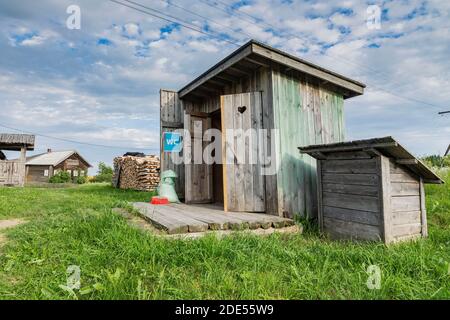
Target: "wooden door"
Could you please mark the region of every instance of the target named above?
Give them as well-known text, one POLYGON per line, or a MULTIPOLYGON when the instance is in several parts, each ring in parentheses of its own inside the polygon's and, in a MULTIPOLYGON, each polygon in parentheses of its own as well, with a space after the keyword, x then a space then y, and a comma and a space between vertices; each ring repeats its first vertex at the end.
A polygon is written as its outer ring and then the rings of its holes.
POLYGON ((222 132, 222 146, 224 186, 224 210, 227 211, 265 212, 265 188, 264 177, 261 171, 261 165, 264 149, 261 129, 263 128, 262 105, 262 97, 261 92, 253 92, 247 93, 221 96, 222 132))
POLYGON ((213 203, 212 180, 212 165, 204 163, 203 155, 204 149, 209 142, 205 141, 204 138, 205 131, 211 127, 211 119, 208 114, 198 112, 186 114, 184 122, 185 128, 190 134, 190 139, 184 138, 184 148, 185 156, 191 160, 185 164, 185 178, 186 182, 185 187, 185 199, 186 203, 213 203))

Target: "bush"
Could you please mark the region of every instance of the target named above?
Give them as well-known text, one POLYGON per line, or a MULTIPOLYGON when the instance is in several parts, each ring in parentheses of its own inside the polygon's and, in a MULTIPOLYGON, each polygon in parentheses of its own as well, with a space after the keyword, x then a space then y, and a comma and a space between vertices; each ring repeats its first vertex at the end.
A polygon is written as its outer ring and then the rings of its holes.
POLYGON ((84 176, 79 176, 78 178, 77 176, 76 183, 79 184, 83 184, 87 183, 87 178, 84 176))
POLYGON ((68 172, 64 171, 61 171, 56 174, 52 176, 49 180, 50 183, 67 183, 71 182, 71 176, 68 172))
POLYGON ((101 162, 100 161, 97 174, 94 178, 94 182, 107 182, 111 183, 112 181, 113 175, 113 171, 112 167, 107 166, 105 163, 101 162))
POLYGON ((431 156, 426 156, 422 158, 422 160, 426 165, 430 167, 441 168, 446 167, 450 167, 450 156, 445 156, 445 157, 438 155, 429 155, 431 156))

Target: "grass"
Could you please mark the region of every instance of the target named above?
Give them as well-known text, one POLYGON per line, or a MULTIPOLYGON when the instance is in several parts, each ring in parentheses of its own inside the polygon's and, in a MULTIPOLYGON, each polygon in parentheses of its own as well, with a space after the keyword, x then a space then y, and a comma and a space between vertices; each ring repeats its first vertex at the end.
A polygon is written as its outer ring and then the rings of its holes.
POLYGON ((9 241, 0 248, 0 298, 5 299, 446 299, 450 298, 450 277, 449 273, 450 251, 450 183, 443 186, 427 186, 427 200, 430 238, 389 247, 376 243, 332 242, 317 235, 314 228, 309 225, 303 235, 275 235, 260 237, 240 233, 221 239, 211 236, 196 240, 164 240, 129 226, 123 218, 110 212, 113 207, 125 205, 127 201, 147 201, 151 195, 147 193, 115 190, 106 185, 89 185, 60 189, 28 188, 0 189, 0 219, 23 218, 30 221, 6 232, 9 241), (367 269, 370 264, 379 266, 382 273, 380 290, 369 290, 366 284, 368 278, 367 269), (67 268, 72 265, 79 266, 81 271, 81 290, 67 289, 67 268))

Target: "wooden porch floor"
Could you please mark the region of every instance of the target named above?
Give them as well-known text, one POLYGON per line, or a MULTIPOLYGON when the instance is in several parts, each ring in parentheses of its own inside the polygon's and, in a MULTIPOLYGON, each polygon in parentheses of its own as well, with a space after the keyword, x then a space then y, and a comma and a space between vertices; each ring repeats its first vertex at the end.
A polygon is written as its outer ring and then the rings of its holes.
POLYGON ((222 207, 211 205, 189 205, 183 204, 155 205, 140 202, 138 203, 133 203, 133 207, 148 221, 153 224, 156 228, 164 230, 169 234, 204 232, 210 230, 235 230, 256 229, 261 228, 266 229, 271 228, 281 228, 295 225, 293 220, 265 214, 241 212, 224 212, 222 207))

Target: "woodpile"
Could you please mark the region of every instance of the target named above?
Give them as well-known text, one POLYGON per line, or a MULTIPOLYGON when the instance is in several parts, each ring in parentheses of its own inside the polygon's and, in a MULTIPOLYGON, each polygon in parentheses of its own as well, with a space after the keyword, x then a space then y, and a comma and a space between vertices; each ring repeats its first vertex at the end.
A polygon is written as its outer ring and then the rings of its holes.
POLYGON ((142 191, 151 191, 155 190, 159 183, 160 179, 160 161, 159 157, 152 155, 142 157, 128 156, 118 157, 114 159, 114 172, 113 183, 116 188, 125 189, 130 189, 142 191))

